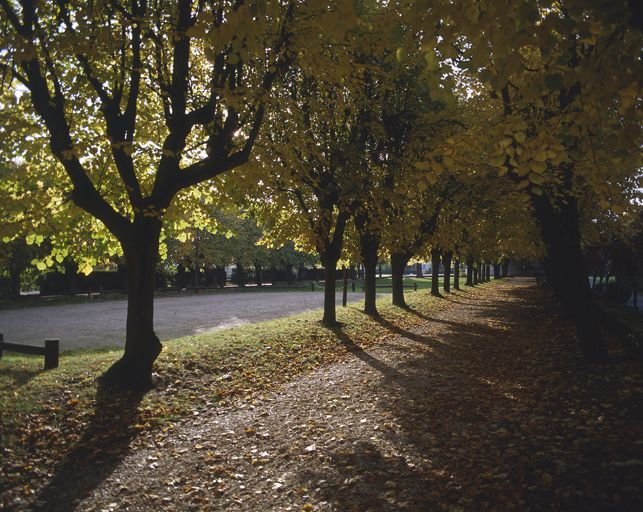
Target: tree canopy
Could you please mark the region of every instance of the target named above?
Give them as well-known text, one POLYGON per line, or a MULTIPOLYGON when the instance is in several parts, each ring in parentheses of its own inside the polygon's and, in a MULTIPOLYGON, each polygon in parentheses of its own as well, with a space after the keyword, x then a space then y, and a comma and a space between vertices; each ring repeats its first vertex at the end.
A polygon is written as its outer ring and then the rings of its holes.
MULTIPOLYGON (((374 275, 377 259, 390 256, 395 277, 394 303, 404 306, 401 272, 408 262, 441 251, 471 265, 525 257, 541 258, 552 286, 575 320, 584 355, 595 362, 605 357, 599 328, 586 318, 595 318, 581 252, 607 224, 626 234, 640 213, 642 28, 633 2, 528 0, 488 2, 469 0, 425 2, 218 1, 214 2, 133 0, 66 1, 0 0, 0 59, 2 68, 0 164, 2 168, 3 242, 24 238, 29 245, 47 242, 50 252, 32 260, 41 270, 72 256, 83 273, 110 257, 123 256, 127 268, 129 304, 125 355, 108 376, 114 381, 147 386, 160 345, 153 329, 154 271, 167 252, 165 240, 187 241, 200 232, 228 231, 215 212, 229 202, 254 213, 275 247, 292 239, 298 248, 318 254, 327 272, 326 323, 334 323, 335 268, 342 255, 364 262, 367 272, 367 312, 374 315, 374 275), (346 231, 360 240, 344 244, 346 231)), ((226 236, 207 235, 211 256, 226 248, 226 236)), ((254 243, 233 258, 242 265, 253 259, 254 243)), ((241 221, 236 231, 255 229, 241 221)), ((231 260, 212 256, 211 265, 231 260)))

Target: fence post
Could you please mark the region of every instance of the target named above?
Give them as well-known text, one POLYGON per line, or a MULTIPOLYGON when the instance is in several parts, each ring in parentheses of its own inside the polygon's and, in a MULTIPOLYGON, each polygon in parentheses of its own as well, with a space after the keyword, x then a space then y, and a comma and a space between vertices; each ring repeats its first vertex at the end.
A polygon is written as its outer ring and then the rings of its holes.
POLYGON ((59 364, 59 340, 55 339, 45 340, 45 369, 50 369, 57 368, 59 364))
POLYGON ((348 275, 346 267, 343 267, 343 285, 342 306, 346 308, 347 302, 347 285, 348 275))

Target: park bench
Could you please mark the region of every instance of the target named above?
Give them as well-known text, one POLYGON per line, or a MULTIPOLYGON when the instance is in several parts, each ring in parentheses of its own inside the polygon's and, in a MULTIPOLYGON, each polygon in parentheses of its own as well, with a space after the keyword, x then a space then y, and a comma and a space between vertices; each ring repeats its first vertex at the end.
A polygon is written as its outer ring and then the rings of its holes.
POLYGON ((45 360, 44 365, 45 370, 58 367, 59 363, 59 340, 55 339, 45 340, 45 344, 44 347, 29 345, 25 345, 5 342, 4 339, 3 334, 0 334, 0 359, 1 359, 4 351, 26 354, 39 355, 44 355, 45 360))
MULTIPOLYGON (((414 285, 403 285, 403 288, 406 289, 412 289, 415 291, 417 291, 417 283, 412 284, 414 285)), ((376 288, 392 288, 392 285, 376 285, 376 288)), ((366 289, 364 288, 366 287, 362 286, 362 290, 366 289)))

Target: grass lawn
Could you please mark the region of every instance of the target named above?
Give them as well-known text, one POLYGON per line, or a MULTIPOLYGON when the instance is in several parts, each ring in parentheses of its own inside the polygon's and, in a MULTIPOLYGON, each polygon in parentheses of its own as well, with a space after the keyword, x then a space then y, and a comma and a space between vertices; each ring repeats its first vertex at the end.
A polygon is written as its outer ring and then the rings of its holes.
POLYGON ((406 294, 410 310, 393 307, 386 296, 377 301, 382 318, 374 319, 361 312, 362 303, 354 303, 345 308, 338 307, 338 320, 342 325, 334 329, 325 328, 320 324, 321 310, 281 319, 168 341, 156 363, 156 388, 142 396, 100 391, 95 379, 121 355, 121 350, 96 350, 68 352, 61 355, 59 369, 42 371, 43 358, 6 354, 0 361, 0 405, 3 437, 2 460, 3 479, 9 487, 22 485, 57 463, 72 449, 81 445, 90 432, 93 439, 99 434, 107 447, 111 439, 126 432, 133 438, 153 433, 157 435, 172 428, 175 421, 211 407, 223 406, 239 400, 249 401, 306 371, 341 358, 356 345, 364 347, 425 321, 422 317, 447 306, 447 302, 430 296, 427 290, 406 294))

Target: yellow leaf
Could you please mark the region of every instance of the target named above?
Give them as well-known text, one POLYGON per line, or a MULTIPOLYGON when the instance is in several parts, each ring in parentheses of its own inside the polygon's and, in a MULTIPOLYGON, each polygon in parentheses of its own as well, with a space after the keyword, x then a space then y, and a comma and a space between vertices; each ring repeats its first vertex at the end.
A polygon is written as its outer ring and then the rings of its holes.
POLYGON ((431 168, 431 162, 429 161, 422 161, 420 162, 416 162, 414 165, 417 169, 422 170, 430 170, 431 168))
POLYGON ((524 132, 516 132, 514 135, 514 139, 519 143, 524 143, 526 139, 526 136, 524 132))
POLYGON ((528 179, 533 183, 539 185, 543 185, 541 184, 545 181, 542 175, 533 172, 529 174, 528 179))
POLYGON ((542 162, 546 161, 547 157, 547 155, 546 151, 542 150, 540 151, 538 151, 534 156, 534 160, 538 162, 542 162))
POLYGON ((498 167, 504 164, 505 160, 505 158, 504 154, 492 159, 491 162, 492 165, 498 167))

